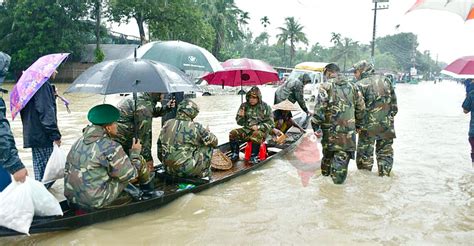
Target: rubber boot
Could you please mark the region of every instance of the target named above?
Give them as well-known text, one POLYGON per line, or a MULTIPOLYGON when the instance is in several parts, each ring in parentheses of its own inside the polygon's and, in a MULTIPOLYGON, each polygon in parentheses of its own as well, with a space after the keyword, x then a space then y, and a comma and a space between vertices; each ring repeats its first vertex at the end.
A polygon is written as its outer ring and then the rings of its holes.
POLYGON ((155 190, 154 179, 154 175, 152 175, 152 176, 148 182, 143 184, 140 184, 140 189, 142 192, 142 198, 143 200, 147 200, 152 198, 159 197, 163 196, 164 192, 163 191, 155 190))
POLYGON ((258 157, 259 155, 260 148, 260 144, 257 144, 252 142, 252 150, 250 159, 250 163, 254 165, 255 164, 259 163, 260 161, 258 157))
POLYGON ((239 145, 237 141, 230 141, 231 155, 230 157, 232 162, 235 162, 239 160, 239 145))

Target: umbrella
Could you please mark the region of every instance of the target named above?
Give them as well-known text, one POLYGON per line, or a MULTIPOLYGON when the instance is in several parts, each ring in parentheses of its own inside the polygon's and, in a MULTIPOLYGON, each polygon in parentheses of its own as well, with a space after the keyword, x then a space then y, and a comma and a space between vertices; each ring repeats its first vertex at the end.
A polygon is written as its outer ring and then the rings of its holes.
POLYGON ((1 52, 0 53, 0 92, 9 92, 1 87, 2 84, 5 78, 8 71, 9 66, 11 59, 9 55, 5 53, 1 52))
POLYGON ((278 72, 275 70, 268 64, 260 60, 244 58, 239 59, 230 59, 221 64, 224 70, 211 73, 201 77, 209 83, 208 84, 237 87, 238 86, 242 87, 247 86, 261 85, 266 83, 275 81, 279 81, 278 72))
POLYGON ((474 19, 474 0, 417 0, 413 6, 406 13, 416 10, 424 9, 428 9, 446 11, 459 15, 462 19, 466 21, 474 19))
POLYGON ((131 58, 124 59, 105 61, 95 65, 89 68, 80 75, 66 91, 66 93, 76 92, 100 94, 104 95, 120 93, 145 92, 153 92, 168 93, 192 91, 196 91, 200 90, 185 74, 176 68, 170 65, 146 59, 136 59, 131 58))
POLYGON ((444 68, 441 72, 442 73, 449 75, 456 78, 474 78, 474 56, 466 56, 458 59, 453 62, 444 68))
POLYGON ((66 58, 70 53, 58 53, 56 54, 52 54, 46 55, 41 57, 36 61, 25 71, 23 71, 22 75, 16 84, 13 88, 10 97, 10 107, 12 115, 12 121, 16 116, 26 105, 33 96, 42 85, 49 79, 52 74, 56 69, 66 58))
POLYGON ((183 41, 159 41, 155 42, 151 42, 144 45, 137 49, 137 57, 140 58, 153 60, 173 65, 186 73, 192 78, 197 78, 206 73, 221 70, 223 69, 219 62, 210 52, 203 48, 183 41))

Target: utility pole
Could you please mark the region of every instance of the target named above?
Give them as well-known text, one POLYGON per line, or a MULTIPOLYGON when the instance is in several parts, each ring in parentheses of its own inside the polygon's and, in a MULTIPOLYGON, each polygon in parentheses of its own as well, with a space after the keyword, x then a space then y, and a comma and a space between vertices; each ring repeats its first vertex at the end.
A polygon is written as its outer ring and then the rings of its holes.
POLYGON ((376 24, 377 10, 381 10, 388 9, 388 4, 389 0, 373 0, 374 6, 374 10, 373 8, 374 13, 373 26, 373 32, 371 48, 371 58, 373 63, 375 63, 374 58, 375 45, 376 31, 376 24), (387 3, 386 5, 384 4, 379 7, 378 4, 379 3, 387 3))

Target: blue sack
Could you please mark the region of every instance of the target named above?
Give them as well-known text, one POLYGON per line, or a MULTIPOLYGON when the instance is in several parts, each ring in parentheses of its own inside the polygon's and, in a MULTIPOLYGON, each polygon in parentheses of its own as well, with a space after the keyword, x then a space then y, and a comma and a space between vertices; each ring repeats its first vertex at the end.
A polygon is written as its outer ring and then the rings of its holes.
POLYGON ((11 182, 11 176, 4 168, 0 167, 0 192, 4 190, 11 182))

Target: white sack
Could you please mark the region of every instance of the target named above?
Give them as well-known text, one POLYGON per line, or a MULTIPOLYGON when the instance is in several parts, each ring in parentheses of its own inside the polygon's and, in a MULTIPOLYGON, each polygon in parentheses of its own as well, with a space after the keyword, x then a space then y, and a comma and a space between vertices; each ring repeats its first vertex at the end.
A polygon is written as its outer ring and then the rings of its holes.
POLYGON ((67 156, 65 152, 56 144, 54 142, 53 147, 53 151, 47 163, 42 181, 44 183, 50 182, 64 177, 64 170, 67 156))

